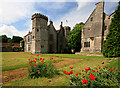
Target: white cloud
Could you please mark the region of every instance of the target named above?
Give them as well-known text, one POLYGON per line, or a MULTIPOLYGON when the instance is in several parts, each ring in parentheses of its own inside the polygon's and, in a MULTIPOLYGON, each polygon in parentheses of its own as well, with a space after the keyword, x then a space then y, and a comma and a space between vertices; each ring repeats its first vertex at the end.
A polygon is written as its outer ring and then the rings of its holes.
POLYGON ((24 2, 19 2, 21 3, 15 2, 0 2, 0 14, 1 12, 0 17, 0 23, 3 24, 1 23, 6 24, 10 24, 25 18, 26 17, 27 17, 32 14, 32 13, 34 10, 34 3, 24 2))
POLYGON ((21 31, 17 30, 14 26, 10 25, 11 26, 6 25, 2 25, 0 28, 0 35, 7 35, 7 36, 12 38, 13 34, 15 36, 21 36, 21 37, 25 36, 28 32, 30 30, 25 30, 21 31))

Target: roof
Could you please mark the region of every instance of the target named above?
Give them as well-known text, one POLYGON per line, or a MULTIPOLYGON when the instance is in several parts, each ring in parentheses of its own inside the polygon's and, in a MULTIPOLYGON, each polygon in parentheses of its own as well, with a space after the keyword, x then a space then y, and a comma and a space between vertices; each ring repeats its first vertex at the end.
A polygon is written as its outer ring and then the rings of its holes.
POLYGON ((13 47, 20 47, 20 43, 14 43, 14 45, 12 46, 11 45, 10 43, 0 43, 0 46, 7 46, 8 48, 8 46, 13 47))

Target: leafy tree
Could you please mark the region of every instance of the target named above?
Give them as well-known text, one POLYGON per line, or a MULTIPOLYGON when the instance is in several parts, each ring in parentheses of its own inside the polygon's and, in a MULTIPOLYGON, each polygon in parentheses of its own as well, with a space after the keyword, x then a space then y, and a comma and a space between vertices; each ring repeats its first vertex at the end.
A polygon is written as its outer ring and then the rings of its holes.
POLYGON ((8 39, 6 35, 1 35, 0 38, 0 42, 7 43, 8 39))
POLYGON ((24 40, 22 40, 20 41, 21 47, 21 51, 24 51, 24 40))
POLYGON ((119 4, 117 8, 111 21, 111 23, 109 27, 109 32, 106 38, 106 41, 104 43, 102 52, 105 57, 119 57, 120 55, 120 2, 119 0, 119 4))
POLYGON ((84 23, 82 22, 80 23, 75 25, 75 26, 71 32, 70 30, 70 34, 68 38, 68 45, 71 49, 75 49, 75 51, 80 51, 81 47, 81 32, 82 28, 84 25, 84 23))
POLYGON ((12 41, 13 39, 13 43, 20 43, 21 40, 23 40, 23 38, 18 36, 13 36, 12 41))

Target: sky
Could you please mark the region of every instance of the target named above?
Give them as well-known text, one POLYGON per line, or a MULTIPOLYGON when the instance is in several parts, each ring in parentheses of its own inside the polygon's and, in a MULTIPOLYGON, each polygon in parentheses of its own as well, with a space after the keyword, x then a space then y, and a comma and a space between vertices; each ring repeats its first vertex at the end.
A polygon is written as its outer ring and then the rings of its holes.
MULTIPOLYGON (((35 13, 39 13, 47 16, 48 18, 48 23, 49 25, 49 21, 52 20, 56 30, 58 30, 61 21, 63 22, 63 26, 70 26, 71 28, 72 29, 77 23, 84 22, 84 24, 92 12, 95 8, 95 4, 103 0, 43 0, 22 0, 0 0, 0 35, 7 35, 7 36, 12 38, 12 36, 19 36, 23 37, 30 31, 32 31, 32 25, 31 16, 35 13)), ((118 4, 118 1, 120 0, 104 0, 105 4, 104 8, 104 12, 108 14, 108 15, 112 14, 115 10, 118 4)))

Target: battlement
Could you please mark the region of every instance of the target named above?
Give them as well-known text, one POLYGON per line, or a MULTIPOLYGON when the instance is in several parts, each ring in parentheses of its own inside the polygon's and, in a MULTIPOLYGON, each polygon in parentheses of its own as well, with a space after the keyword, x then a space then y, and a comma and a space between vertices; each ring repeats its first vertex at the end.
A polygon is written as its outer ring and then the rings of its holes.
POLYGON ((42 18, 48 21, 48 17, 39 13, 35 13, 34 15, 33 13, 31 20, 33 20, 35 18, 42 18))

